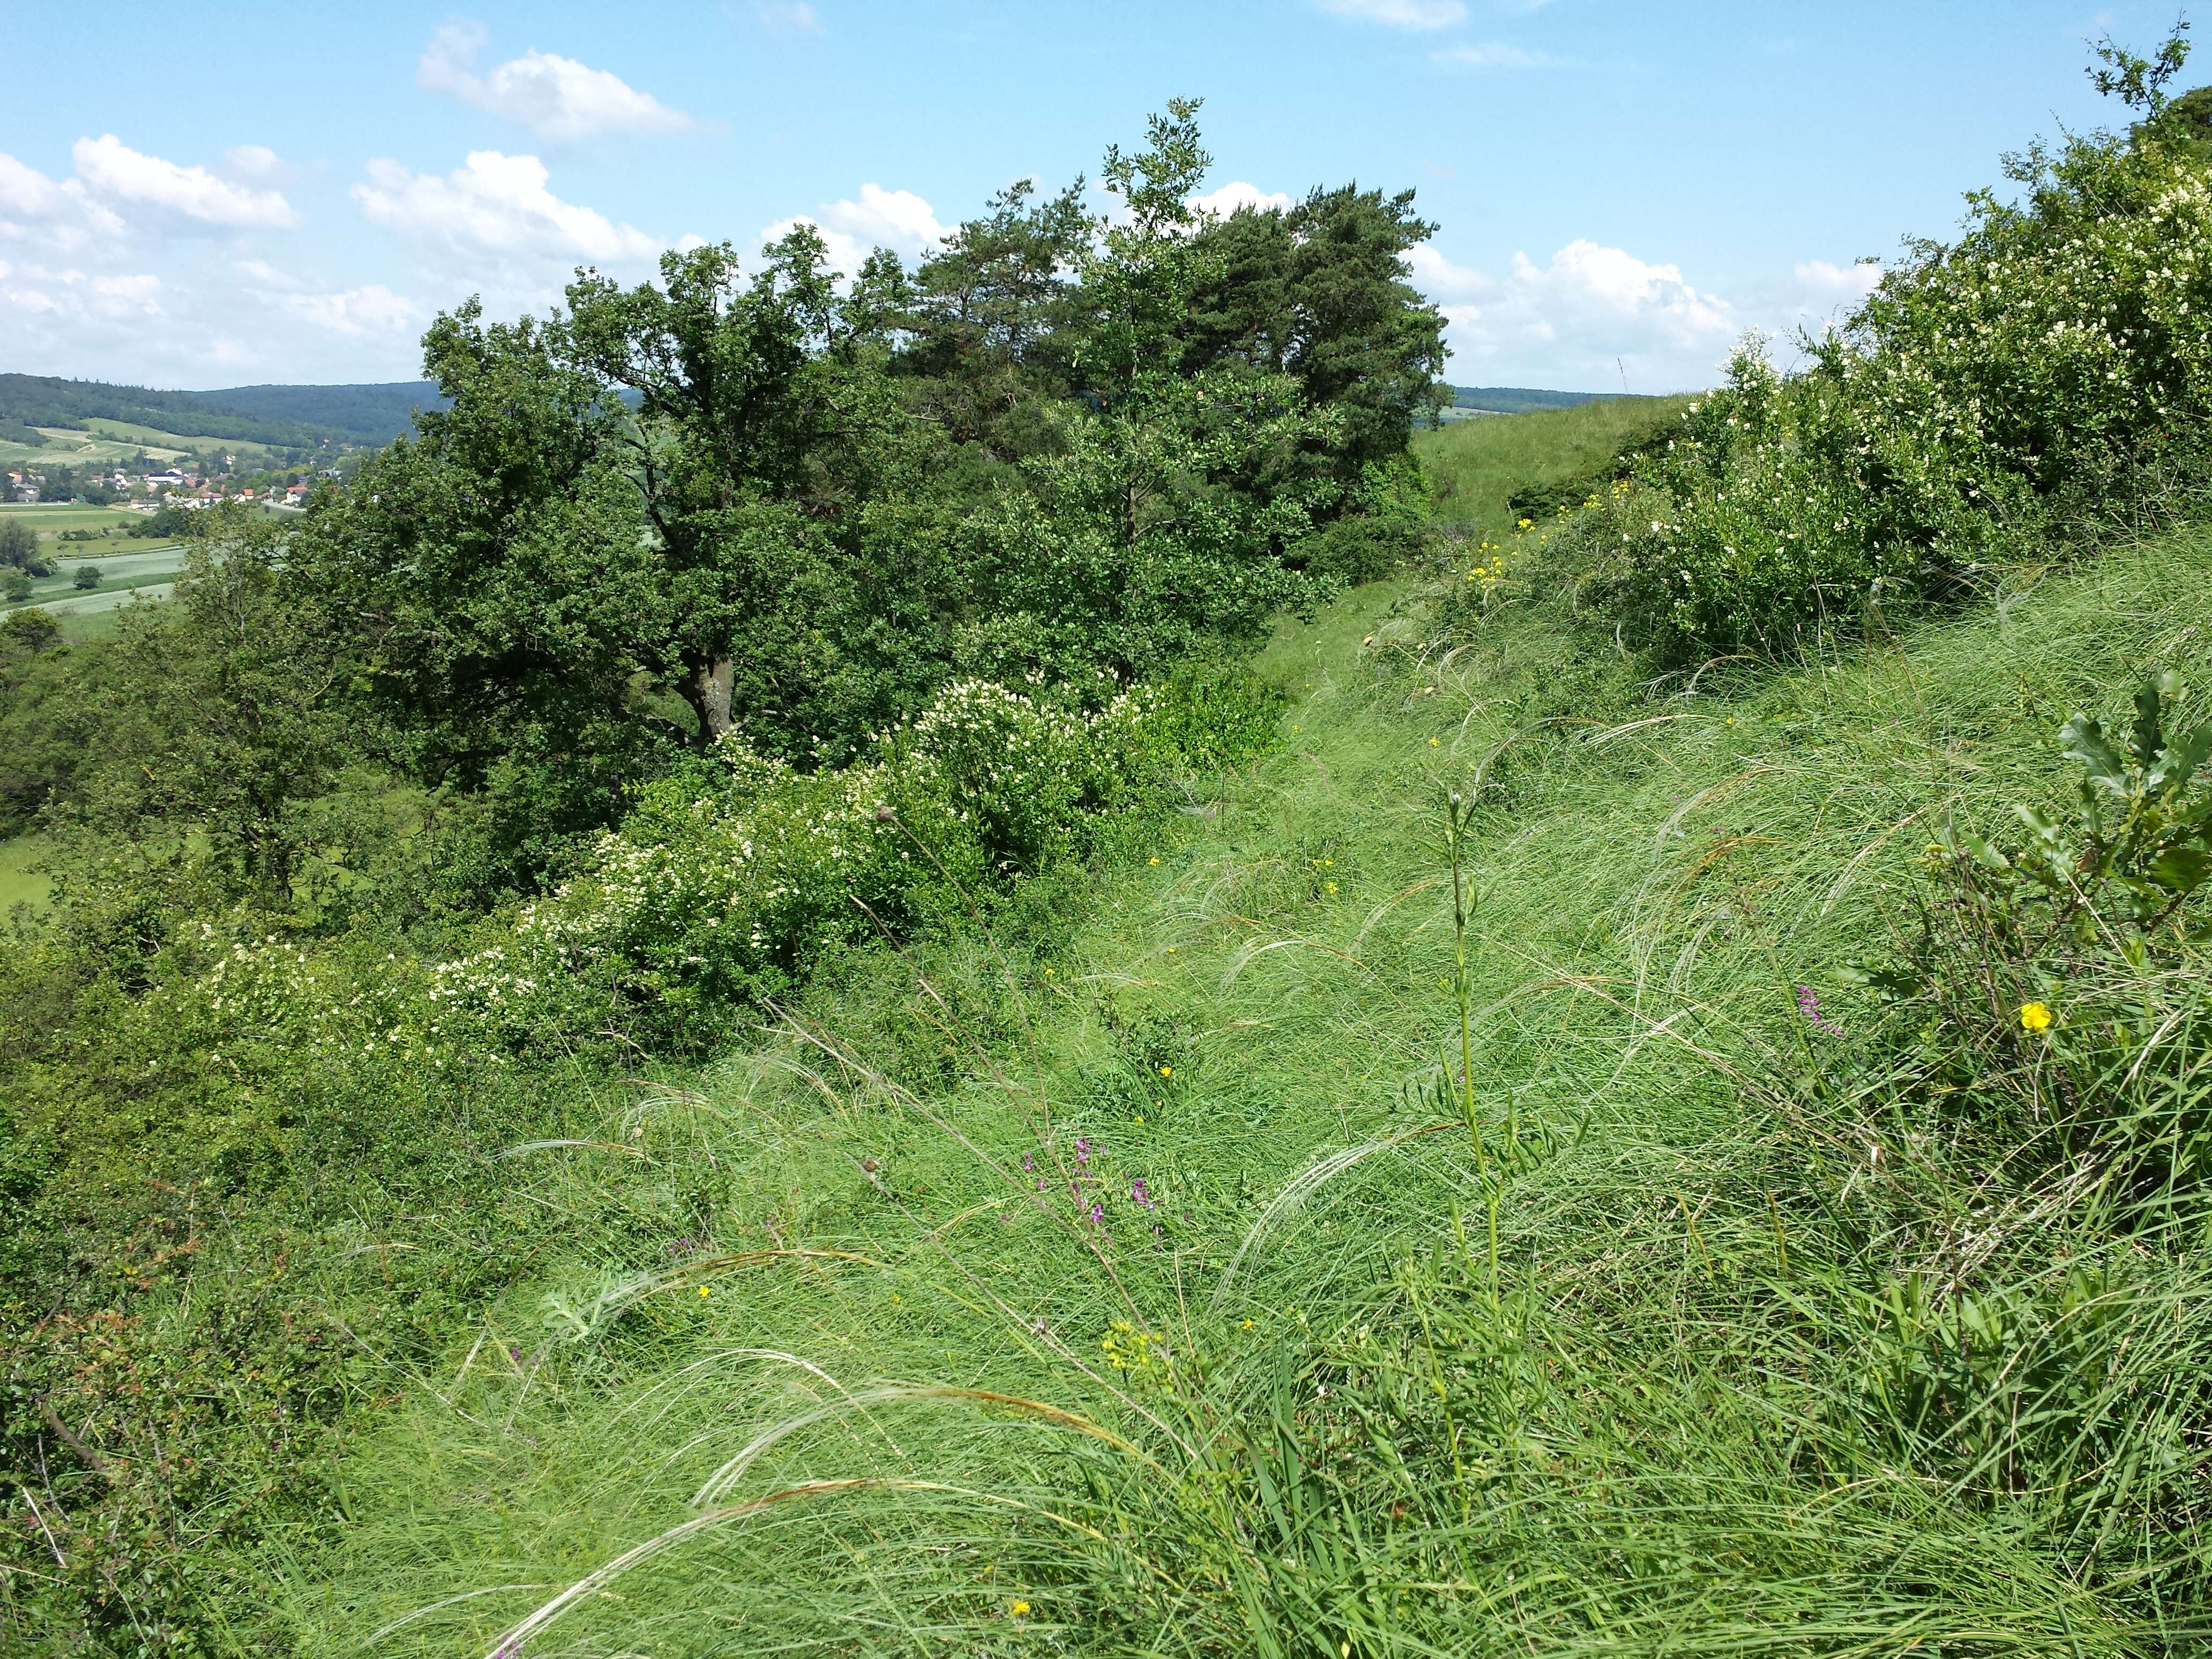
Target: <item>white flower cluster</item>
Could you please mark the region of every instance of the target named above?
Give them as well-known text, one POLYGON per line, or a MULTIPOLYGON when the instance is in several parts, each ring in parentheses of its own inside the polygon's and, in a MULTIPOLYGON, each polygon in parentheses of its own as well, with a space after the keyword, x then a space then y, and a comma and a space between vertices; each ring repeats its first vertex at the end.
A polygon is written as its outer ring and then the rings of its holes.
POLYGON ((519 914, 510 940, 437 966, 430 996, 441 1006, 507 1029, 532 1023, 592 991, 678 1019, 707 1005, 776 994, 818 953, 909 921, 937 887, 1019 876, 1080 849, 1085 821, 1121 805, 1142 758, 1146 697, 1122 692, 1087 713, 1072 697, 969 678, 946 686, 920 715, 877 736, 877 760, 805 774, 732 739, 720 745, 727 785, 705 798, 678 785, 650 789, 620 829, 598 836, 576 877, 519 914))
POLYGON ((1844 617, 1887 592, 1951 588, 2049 515, 2091 507, 2136 465, 2212 419, 2212 181, 2202 162, 2159 149, 2080 140, 2036 181, 2023 207, 1980 200, 1975 224, 1956 246, 1926 246, 1887 277, 1843 330, 1816 342, 1806 371, 1783 381, 1753 340, 1732 362, 1728 387, 1692 406, 1674 441, 1643 465, 1642 522, 1618 514, 1604 537, 1625 565, 1629 605, 1688 650, 1789 649, 1797 631, 1844 617))

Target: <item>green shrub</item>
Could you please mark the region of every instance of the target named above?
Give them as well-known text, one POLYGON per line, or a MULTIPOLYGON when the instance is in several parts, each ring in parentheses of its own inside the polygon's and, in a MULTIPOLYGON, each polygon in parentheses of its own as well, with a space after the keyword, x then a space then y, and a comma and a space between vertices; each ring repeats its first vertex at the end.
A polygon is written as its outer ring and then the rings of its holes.
POLYGON ((1867 975, 1897 1003, 1892 1044, 1908 1092, 1989 1135, 2027 1173, 2057 1168, 2094 1172, 2094 1199, 2140 1221, 2164 1222, 2176 1197, 2197 1193, 2211 1174, 2212 985, 2205 961, 2206 924, 2189 903, 2212 872, 2212 797, 2196 786, 2212 744, 2212 719, 2180 732, 2172 726, 2179 685, 2171 677, 2141 689, 2132 720, 2118 733, 2077 713, 2062 732, 2063 753, 2081 767, 2070 823, 2033 806, 2015 809, 2028 838, 2008 851, 1967 828, 1946 823, 1929 855, 1934 888, 1899 963, 1867 975))
POLYGON ((1680 428, 1638 468, 1650 509, 1610 545, 1598 595, 1633 629, 1638 641, 1679 659, 1741 652, 1793 655, 1808 634, 1858 621, 1870 606, 1970 591, 2000 562, 2042 552, 2071 525, 2202 467, 2202 424, 2212 416, 2212 177, 2195 154, 2154 123, 2132 136, 2071 138, 2056 157, 2036 149, 2007 164, 2027 198, 2018 206, 1976 194, 1968 232, 1954 246, 1919 241, 1842 328, 1806 343, 1812 360, 1799 374, 1779 377, 1754 339, 1736 353, 1723 388, 1692 404, 1680 428))
POLYGON ((1155 687, 1115 694, 1093 709, 1067 690, 1025 691, 975 679, 946 686, 919 716, 878 736, 875 760, 807 774, 727 738, 718 748, 713 773, 684 772, 649 787, 618 829, 598 836, 571 878, 473 951, 438 967, 431 1000, 461 1019, 481 1021, 508 1035, 597 1029, 611 1017, 630 1020, 647 1041, 686 1048, 713 1044, 738 1011, 788 994, 830 953, 887 934, 896 938, 1010 885, 1092 855, 1108 824, 1146 809, 1173 775, 1236 765, 1273 742, 1273 701, 1247 675, 1190 670, 1155 687))

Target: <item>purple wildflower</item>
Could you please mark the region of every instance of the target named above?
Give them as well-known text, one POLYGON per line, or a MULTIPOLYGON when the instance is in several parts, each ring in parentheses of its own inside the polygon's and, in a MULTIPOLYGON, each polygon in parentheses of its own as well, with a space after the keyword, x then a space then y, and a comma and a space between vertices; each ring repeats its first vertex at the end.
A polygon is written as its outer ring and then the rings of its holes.
POLYGON ((1837 1024, 1823 1018, 1816 994, 1809 986, 1801 985, 1798 988, 1798 1004, 1801 1013, 1815 1030, 1831 1034, 1840 1035, 1842 1028, 1837 1024))
POLYGON ((1022 1166, 1025 1171, 1034 1171, 1033 1154, 1025 1153, 1022 1161, 1022 1166))
POLYGON ((1133 1200, 1146 1210, 1152 1210, 1157 1207, 1156 1200, 1151 1195, 1147 1182, 1142 1177, 1139 1177, 1132 1183, 1131 1196, 1133 1200))
POLYGON ((1094 1200, 1088 1213, 1088 1218, 1095 1224, 1103 1224, 1103 1203, 1094 1200))

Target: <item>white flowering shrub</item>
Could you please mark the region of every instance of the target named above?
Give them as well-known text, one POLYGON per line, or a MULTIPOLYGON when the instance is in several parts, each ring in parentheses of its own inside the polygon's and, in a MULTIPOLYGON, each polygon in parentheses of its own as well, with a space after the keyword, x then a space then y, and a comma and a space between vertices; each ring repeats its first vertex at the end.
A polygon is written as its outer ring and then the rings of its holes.
POLYGON ((1839 330, 1811 342, 1805 369, 1780 378, 1755 340, 1738 351, 1723 388, 1693 404, 1672 441, 1640 465, 1642 518, 1609 523, 1611 567, 1599 592, 1650 643, 1679 657, 1745 651, 1790 654, 1809 630, 1858 618, 1870 604, 1967 591, 1993 562, 2042 543, 2070 520, 2105 509, 2169 461, 2191 459, 2212 409, 2212 169, 2154 122, 2130 137, 2072 139, 2056 160, 2037 150, 2007 165, 2025 194, 2019 205, 1975 196, 1967 232, 1954 246, 1918 243, 1839 330))
POLYGON ((1070 700, 970 678, 945 687, 923 714, 894 734, 892 745, 905 757, 909 781, 949 805, 996 871, 1005 874, 1035 873, 1085 851, 1094 818, 1134 803, 1141 753, 1138 735, 1151 703, 1143 691, 1120 693, 1099 710, 1088 713, 1070 700))
POLYGON ((1235 763, 1267 746, 1273 725, 1270 700, 1249 680, 1187 674, 1155 690, 1121 691, 1090 708, 1071 693, 965 679, 945 687, 921 714, 878 736, 876 758, 840 769, 806 774, 726 739, 721 787, 702 793, 692 777, 652 787, 618 829, 597 837, 578 875, 520 914, 510 934, 436 967, 430 997, 438 1006, 514 1036, 622 1015, 657 1041, 702 1041, 713 1031, 712 1011, 773 999, 797 985, 825 953, 912 926, 975 895, 1091 854, 1105 823, 1148 805, 1162 780, 1177 771, 1235 763))

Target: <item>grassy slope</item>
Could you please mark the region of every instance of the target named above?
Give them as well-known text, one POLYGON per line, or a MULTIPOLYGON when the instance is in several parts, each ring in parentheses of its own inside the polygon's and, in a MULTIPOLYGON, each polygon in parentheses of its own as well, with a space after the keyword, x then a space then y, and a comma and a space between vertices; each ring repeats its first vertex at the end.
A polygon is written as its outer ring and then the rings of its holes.
POLYGON ((1516 488, 1572 478, 1601 466, 1625 445, 1656 429, 1677 416, 1688 398, 1605 399, 1570 409, 1464 421, 1415 434, 1413 448, 1433 482, 1437 520, 1481 533, 1510 529, 1513 519, 1505 502, 1516 488))
POLYGON ((233 454, 241 468, 248 471, 276 465, 288 450, 258 441, 217 434, 187 436, 167 433, 158 428, 94 417, 80 428, 38 427, 48 441, 40 447, 0 441, 0 464, 10 469, 49 465, 78 466, 132 463, 141 453, 156 463, 167 464, 190 453, 203 455, 233 454))
POLYGON ((43 837, 27 835, 0 840, 0 918, 5 918, 20 904, 38 908, 43 906, 51 890, 51 883, 46 876, 33 872, 30 867, 51 850, 43 837))
MULTIPOLYGON (((1998 607, 1875 651, 1679 700, 1649 701, 1615 661, 1510 611, 1446 656, 1374 589, 1279 637, 1265 667, 1292 696, 1288 750, 1103 877, 1088 917, 1046 957, 928 959, 929 995, 890 958, 750 1056, 609 1097, 592 1145, 541 1149, 492 1167, 520 1210, 552 1205, 574 1218, 571 1259, 545 1264, 343 1469, 345 1538, 334 1572, 295 1583, 293 1611, 325 1651, 451 1597, 380 1641, 379 1654, 477 1652, 555 1589, 687 1517, 700 1484, 761 1431, 890 1378, 1048 1400, 1135 1438, 1171 1468, 1188 1393, 1311 1426, 1320 1400, 1282 1401, 1283 1378, 1407 1328, 1518 1382, 1510 1419, 1462 1424, 1369 1542, 1395 1563, 1371 1620, 1466 1650, 1711 1651, 1757 1628, 1842 1650, 1892 1651, 1992 1629, 2007 1652, 2121 1651, 2124 1620, 2059 1572, 2060 1550, 2024 1510, 1978 1510, 1898 1477, 1828 1485, 1796 1462, 1792 1410, 1729 1276, 1769 1258, 1796 1171, 1736 1089, 1685 1039, 1743 1065, 1753 1033, 1790 1030, 1792 988, 1867 952, 1942 800, 1982 813, 2054 786, 2051 733, 2070 708, 2106 705, 2151 663, 2212 683, 2194 594, 2212 574, 2212 537, 2117 550, 2091 568, 2023 584, 1998 607), (1475 1070, 1486 1111, 1549 1127, 1565 1151, 1508 1182, 1496 1224, 1509 1300, 1489 1281, 1464 1133, 1435 1133, 1374 1154, 1282 1218, 1211 1310, 1225 1262, 1283 1185, 1328 1152, 1436 1121, 1409 1094, 1456 1039, 1437 800, 1490 757, 1497 790, 1480 823, 1475 1070), (1099 1363, 1116 1318, 1165 1334, 1181 1356, 1182 1397, 1099 1363), (1076 1172, 1082 1136, 1107 1206, 1103 1239, 1020 1166, 1076 1172), (590 1311, 605 1270, 663 1273, 618 1318, 590 1311), (908 1091, 872 1068, 915 1073, 941 1048, 946 1080, 908 1091)), ((845 1651, 1046 1650, 1106 1641, 1117 1598, 1070 1571, 1054 1526, 970 1498, 874 1487, 730 1519, 584 1600, 550 1647, 682 1654, 811 1638, 845 1651)), ((1160 1589, 1204 1504, 1085 1435, 951 1400, 866 1396, 775 1442, 730 1488, 732 1503, 816 1477, 931 1480, 1128 1527, 1124 1559, 1179 1613, 1160 1642, 1244 1646, 1230 1591, 1160 1589)), ((1319 1554, 1279 1595, 1333 1595, 1319 1554)))

